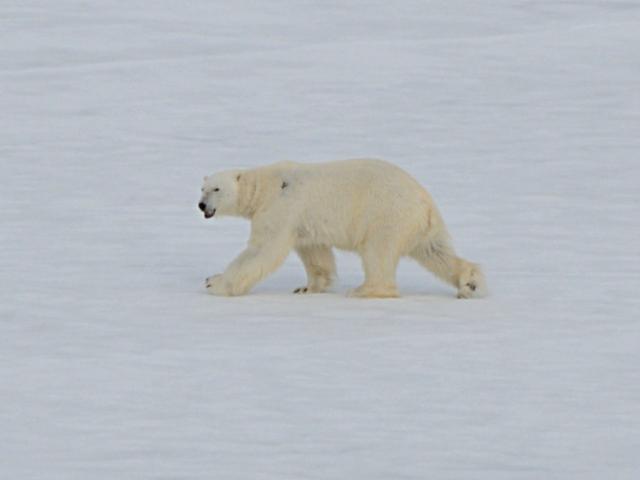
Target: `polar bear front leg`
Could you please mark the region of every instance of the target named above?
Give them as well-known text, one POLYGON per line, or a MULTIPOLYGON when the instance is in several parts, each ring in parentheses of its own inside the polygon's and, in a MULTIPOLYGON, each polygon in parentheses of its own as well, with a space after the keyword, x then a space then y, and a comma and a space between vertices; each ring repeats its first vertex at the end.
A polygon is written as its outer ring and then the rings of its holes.
POLYGON ((251 245, 240 254, 227 268, 223 274, 216 275, 207 280, 207 288, 208 292, 215 295, 234 296, 246 294, 254 285, 278 268, 285 260, 291 249, 291 243, 285 235, 264 242, 260 245, 251 245))
MULTIPOLYGON (((229 281, 229 276, 225 274, 234 268, 236 268, 249 260, 255 253, 254 249, 250 248, 247 248, 236 257, 227 268, 223 274, 217 274, 207 278, 205 281, 205 285, 208 293, 220 296, 232 296, 234 291, 234 287, 229 281)), ((236 296, 242 293, 235 293, 236 296)))
POLYGON ((306 246, 296 248, 296 251, 303 263, 307 274, 307 285, 302 287, 296 288, 293 293, 318 293, 326 291, 335 278, 336 272, 335 258, 330 247, 322 246, 306 246))

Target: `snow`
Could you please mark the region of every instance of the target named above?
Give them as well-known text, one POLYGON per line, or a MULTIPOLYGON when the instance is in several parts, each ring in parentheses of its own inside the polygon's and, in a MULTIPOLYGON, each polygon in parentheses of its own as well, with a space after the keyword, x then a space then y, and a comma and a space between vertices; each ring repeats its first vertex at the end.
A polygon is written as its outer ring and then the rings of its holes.
POLYGON ((30 2, 4 0, 1 11, 0 48, 0 471, 4 479, 425 479, 637 478, 640 467, 640 303, 636 294, 640 278, 640 158, 640 3, 633 1, 531 2, 458 0, 338 2, 84 1, 30 2), (284 159, 314 161, 372 155, 398 163, 429 188, 445 217, 461 255, 484 264, 492 294, 485 300, 463 301, 413 263, 402 263, 398 276, 403 299, 370 301, 343 297, 362 277, 359 260, 352 254, 338 254, 339 282, 331 294, 296 297, 289 292, 304 283, 304 270, 295 256, 248 297, 219 299, 204 293, 203 278, 222 270, 247 240, 248 224, 231 218, 205 222, 196 208, 202 176, 223 168, 256 166, 284 159))

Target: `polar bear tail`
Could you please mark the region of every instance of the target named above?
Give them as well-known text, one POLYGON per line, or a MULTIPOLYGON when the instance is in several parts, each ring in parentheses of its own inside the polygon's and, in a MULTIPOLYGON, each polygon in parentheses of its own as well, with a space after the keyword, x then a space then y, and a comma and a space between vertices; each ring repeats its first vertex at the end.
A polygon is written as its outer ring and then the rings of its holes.
POLYGON ((457 256, 453 247, 449 235, 445 230, 430 235, 411 252, 410 256, 416 260, 440 279, 458 289, 458 298, 480 297, 486 295, 487 291, 484 275, 480 266, 457 256))

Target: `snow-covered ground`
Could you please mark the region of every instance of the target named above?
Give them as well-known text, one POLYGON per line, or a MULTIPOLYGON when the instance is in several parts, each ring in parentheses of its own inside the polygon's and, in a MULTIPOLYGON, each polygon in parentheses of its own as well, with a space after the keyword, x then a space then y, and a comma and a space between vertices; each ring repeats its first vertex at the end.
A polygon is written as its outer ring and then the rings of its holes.
POLYGON ((33 1, 4 0, 0 7, 0 478, 9 479, 567 479, 639 478, 640 468, 640 1, 477 1, 473 0, 341 1, 33 1), (203 278, 220 271, 245 243, 249 225, 239 220, 204 221, 196 207, 202 176, 222 168, 260 165, 283 159, 318 161, 356 156, 380 156, 401 165, 429 188, 442 211, 462 256, 484 263, 493 295, 481 301, 462 301, 416 265, 405 262, 398 272, 403 299, 372 301, 344 298, 344 291, 360 283, 359 259, 350 253, 338 255, 339 281, 331 295, 295 296, 289 292, 305 280, 296 256, 246 298, 215 298, 204 293, 203 278))

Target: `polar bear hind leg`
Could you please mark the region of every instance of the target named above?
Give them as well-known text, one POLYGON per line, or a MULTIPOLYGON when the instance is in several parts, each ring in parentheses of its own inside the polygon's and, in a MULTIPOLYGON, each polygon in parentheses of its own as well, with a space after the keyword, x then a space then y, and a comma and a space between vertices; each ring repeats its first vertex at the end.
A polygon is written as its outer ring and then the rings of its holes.
POLYGON ((355 297, 372 298, 394 298, 399 296, 396 285, 396 271, 400 255, 396 246, 396 242, 388 238, 376 238, 378 239, 368 241, 359 252, 361 256, 365 275, 365 279, 363 284, 357 288, 349 292, 349 296, 355 297))
POLYGON ((442 232, 423 240, 410 252, 410 256, 442 280, 458 289, 457 298, 467 298, 483 296, 486 292, 486 285, 481 268, 477 265, 457 256, 446 233, 442 232))
POLYGON ((295 289, 294 293, 300 294, 309 293, 319 293, 324 292, 329 288, 336 276, 336 268, 334 255, 330 247, 320 245, 316 246, 306 246, 296 248, 296 251, 303 263, 307 274, 307 285, 295 289))

